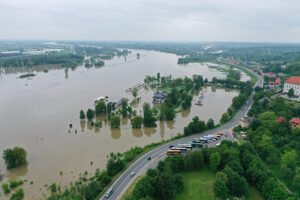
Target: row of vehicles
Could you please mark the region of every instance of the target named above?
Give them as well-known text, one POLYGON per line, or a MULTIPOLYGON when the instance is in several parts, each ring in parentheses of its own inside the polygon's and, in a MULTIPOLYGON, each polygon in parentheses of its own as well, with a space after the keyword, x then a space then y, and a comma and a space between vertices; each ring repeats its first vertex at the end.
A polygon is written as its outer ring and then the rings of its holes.
MULTIPOLYGON (((203 137, 199 137, 195 138, 190 142, 183 144, 179 144, 176 146, 171 145, 169 150, 166 151, 167 155, 179 155, 186 152, 187 151, 192 150, 192 148, 202 148, 205 143, 207 143, 217 141, 222 137, 223 133, 224 132, 219 132, 216 134, 208 135, 203 137)), ((220 143, 215 144, 218 146, 220 143)))

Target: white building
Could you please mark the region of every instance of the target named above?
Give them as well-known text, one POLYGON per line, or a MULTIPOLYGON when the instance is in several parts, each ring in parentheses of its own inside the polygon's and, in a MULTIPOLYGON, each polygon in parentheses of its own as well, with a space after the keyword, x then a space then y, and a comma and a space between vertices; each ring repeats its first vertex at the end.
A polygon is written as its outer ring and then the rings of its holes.
POLYGON ((294 90, 294 95, 296 96, 300 96, 300 77, 292 76, 292 77, 286 80, 284 84, 284 88, 283 91, 284 93, 288 93, 289 90, 292 89, 294 90))

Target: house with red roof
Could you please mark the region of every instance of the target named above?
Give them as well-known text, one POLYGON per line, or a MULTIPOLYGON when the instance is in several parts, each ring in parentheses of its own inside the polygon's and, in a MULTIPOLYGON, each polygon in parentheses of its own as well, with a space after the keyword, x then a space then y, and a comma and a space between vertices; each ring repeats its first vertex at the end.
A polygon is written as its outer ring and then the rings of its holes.
POLYGON ((280 84, 281 82, 280 78, 278 78, 274 81, 270 81, 269 84, 270 85, 276 85, 276 86, 280 84))
POLYGON ((285 118, 281 117, 280 117, 276 120, 279 122, 284 122, 285 120, 285 118))
POLYGON ((268 76, 270 78, 276 78, 276 74, 272 73, 273 72, 267 73, 263 73, 262 71, 262 76, 265 77, 263 76, 268 76))
POLYGON ((300 119, 298 118, 293 118, 289 121, 290 123, 293 127, 297 127, 300 128, 300 119))
POLYGON ((295 90, 294 91, 294 95, 296 96, 300 96, 300 77, 294 76, 291 77, 285 81, 284 86, 283 92, 285 93, 289 93, 287 92, 291 89, 295 90))

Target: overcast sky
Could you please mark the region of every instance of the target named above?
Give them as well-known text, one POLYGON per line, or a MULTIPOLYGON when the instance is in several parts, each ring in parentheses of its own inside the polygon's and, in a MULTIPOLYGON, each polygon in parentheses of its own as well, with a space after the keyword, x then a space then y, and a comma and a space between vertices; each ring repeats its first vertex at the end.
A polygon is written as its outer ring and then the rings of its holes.
POLYGON ((0 39, 33 39, 66 40, 133 40, 186 41, 233 41, 256 42, 300 42, 300 0, 0 0, 0 39))

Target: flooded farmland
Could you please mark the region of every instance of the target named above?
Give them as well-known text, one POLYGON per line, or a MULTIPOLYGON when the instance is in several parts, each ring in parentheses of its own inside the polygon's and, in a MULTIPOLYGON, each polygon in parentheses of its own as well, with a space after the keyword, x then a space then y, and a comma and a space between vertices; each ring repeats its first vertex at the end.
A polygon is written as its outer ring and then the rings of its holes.
MULTIPOLYGON (((43 197, 43 192, 47 193, 45 185, 54 182, 63 185, 77 179, 78 175, 86 170, 93 174, 96 168, 105 169, 107 156, 111 152, 123 152, 134 146, 141 146, 173 137, 182 132, 184 127, 196 116, 205 121, 211 118, 218 122, 222 115, 231 104, 232 98, 238 95, 238 91, 209 87, 204 90, 203 106, 197 106, 194 101, 190 109, 178 114, 174 121, 157 122, 157 128, 131 129, 130 120, 123 120, 121 128, 112 130, 106 122, 101 128, 96 129, 87 122, 79 121, 79 111, 94 107, 93 102, 98 96, 125 97, 132 100, 132 95, 124 90, 143 82, 145 75, 155 75, 159 71, 162 76, 170 74, 174 77, 192 76, 194 74, 198 74, 210 80, 214 77, 225 78, 225 74, 209 67, 205 64, 194 63, 186 65, 178 65, 176 55, 152 51, 133 50, 127 57, 118 57, 105 62, 105 66, 97 69, 80 66, 73 70, 68 71, 57 66, 47 66, 49 73, 43 73, 43 66, 37 71, 28 70, 38 75, 29 79, 22 79, 16 78, 29 69, 1 70, 0 79, 0 153, 5 149, 17 146, 23 147, 27 152, 28 165, 7 172, 3 160, 0 161, 0 173, 3 177, 3 182, 15 179, 25 179, 29 181, 23 185, 25 192, 25 199, 39 199, 43 197), (138 51, 141 55, 139 60, 136 55, 138 51), (69 128, 71 122, 74 127, 69 128), (30 181, 34 182, 31 186, 30 181)), ((144 102, 152 103, 152 96, 155 91, 143 87, 138 93, 138 97, 141 97, 141 101, 136 107, 138 115, 144 102)), ((242 72, 242 81, 250 79, 242 72)), ((0 199, 5 199, 5 195, 0 191, 0 199)))

